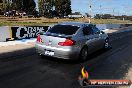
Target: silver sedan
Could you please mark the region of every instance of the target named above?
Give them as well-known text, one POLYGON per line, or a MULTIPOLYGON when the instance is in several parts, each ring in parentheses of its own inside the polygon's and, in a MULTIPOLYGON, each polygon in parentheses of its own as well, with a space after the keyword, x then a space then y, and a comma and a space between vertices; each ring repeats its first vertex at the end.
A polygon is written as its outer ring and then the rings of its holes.
POLYGON ((39 55, 43 55, 48 56, 65 59, 77 59, 86 60, 88 57, 88 55, 98 50, 103 48, 106 49, 109 47, 109 39, 107 34, 99 30, 96 26, 96 25, 86 23, 74 22, 62 22, 64 23, 60 23, 56 25, 55 25, 49 29, 44 33, 40 35, 38 35, 36 43, 36 49, 39 55))

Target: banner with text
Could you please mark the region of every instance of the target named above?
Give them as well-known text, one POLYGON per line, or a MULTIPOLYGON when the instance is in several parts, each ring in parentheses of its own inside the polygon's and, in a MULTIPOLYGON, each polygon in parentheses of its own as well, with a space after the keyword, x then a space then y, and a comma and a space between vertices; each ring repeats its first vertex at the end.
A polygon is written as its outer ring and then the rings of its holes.
POLYGON ((36 38, 39 33, 47 31, 49 26, 20 26, 18 27, 11 27, 12 33, 12 38, 17 39, 23 39, 32 38, 36 38))

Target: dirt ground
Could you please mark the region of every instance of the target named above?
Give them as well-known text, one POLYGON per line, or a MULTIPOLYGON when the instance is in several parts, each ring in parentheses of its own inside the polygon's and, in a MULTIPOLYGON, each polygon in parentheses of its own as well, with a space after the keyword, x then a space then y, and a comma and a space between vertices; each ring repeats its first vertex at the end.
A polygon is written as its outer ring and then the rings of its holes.
POLYGON ((78 18, 74 19, 64 18, 46 18, 42 17, 38 18, 31 18, 25 17, 21 18, 17 17, 0 17, 0 25, 3 26, 12 26, 27 25, 47 25, 54 24, 60 22, 68 22, 66 21, 70 22, 69 21, 73 22, 71 21, 78 22, 89 22, 91 19, 91 23, 100 24, 126 24, 130 23, 128 24, 132 23, 132 21, 127 20, 123 21, 124 20, 110 19, 95 19, 91 18, 93 19, 87 18, 78 18))

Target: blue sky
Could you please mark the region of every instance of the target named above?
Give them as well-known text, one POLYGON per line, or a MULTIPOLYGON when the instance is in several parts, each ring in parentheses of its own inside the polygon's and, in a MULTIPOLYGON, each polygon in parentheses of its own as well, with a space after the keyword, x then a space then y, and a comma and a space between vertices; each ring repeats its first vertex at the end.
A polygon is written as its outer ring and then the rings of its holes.
MULTIPOLYGON (((72 6, 71 4, 72 8, 72 11, 75 12, 81 12, 82 14, 87 13, 88 13, 90 12, 89 7, 91 1, 92 9, 92 13, 93 15, 96 14, 104 13, 108 13, 116 15, 127 15, 125 14, 130 15, 132 15, 132 0, 71 0, 72 6)), ((35 0, 36 2, 38 1, 36 0, 35 0)))

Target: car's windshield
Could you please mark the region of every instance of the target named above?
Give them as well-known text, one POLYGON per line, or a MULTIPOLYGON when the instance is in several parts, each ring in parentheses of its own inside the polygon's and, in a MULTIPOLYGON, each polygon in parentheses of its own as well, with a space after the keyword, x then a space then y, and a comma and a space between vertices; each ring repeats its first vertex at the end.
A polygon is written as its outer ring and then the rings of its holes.
POLYGON ((50 33, 62 35, 72 35, 76 33, 79 28, 78 26, 66 25, 55 25, 55 26, 48 30, 47 33, 50 33))

